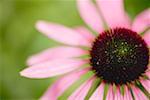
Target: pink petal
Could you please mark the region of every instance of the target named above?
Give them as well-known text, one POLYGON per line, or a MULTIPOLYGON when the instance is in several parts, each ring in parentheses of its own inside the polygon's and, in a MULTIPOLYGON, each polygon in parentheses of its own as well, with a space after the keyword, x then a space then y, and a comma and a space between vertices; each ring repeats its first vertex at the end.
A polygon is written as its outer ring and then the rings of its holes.
POLYGON ((27 61, 28 65, 31 65, 39 63, 46 61, 50 61, 56 59, 69 58, 74 57, 78 57, 82 55, 87 54, 87 51, 81 50, 83 49, 73 47, 69 47, 61 46, 62 47, 57 47, 48 49, 38 54, 31 56, 27 61))
POLYGON ((122 95, 119 87, 117 87, 114 97, 114 100, 123 100, 123 95, 122 95))
POLYGON ((113 87, 114 86, 110 85, 108 91, 106 98, 106 100, 114 100, 114 94, 113 87))
POLYGON ((132 96, 130 91, 128 87, 126 85, 124 88, 124 93, 123 100, 132 100, 132 96))
POLYGON ((103 100, 104 90, 104 83, 101 83, 100 85, 93 94, 90 98, 89 100, 103 100))
POLYGON ((141 82, 145 89, 150 93, 150 80, 142 80, 141 82))
POLYGON ((149 68, 146 73, 145 73, 148 78, 150 79, 150 66, 147 68, 149 68))
POLYGON ((146 28, 150 27, 150 9, 148 9, 144 11, 137 16, 134 21, 132 27, 133 30, 139 33, 143 32, 146 28))
POLYGON ((51 38, 57 41, 61 42, 65 44, 72 45, 81 45, 86 46, 90 45, 86 38, 82 37, 83 36, 73 30, 62 25, 57 24, 53 23, 43 22, 45 21, 40 21, 38 22, 37 23, 36 28, 41 32, 43 33, 50 38, 51 38))
POLYGON ((150 47, 150 30, 148 30, 144 35, 143 37, 148 46, 150 47))
POLYGON ((84 69, 77 71, 75 71, 59 79, 51 86, 50 87, 41 98, 41 100, 49 100, 51 98, 53 100, 57 100, 58 97, 68 88, 84 74, 89 71, 89 68, 85 69, 84 69))
POLYGON ((72 59, 60 59, 62 60, 58 60, 48 61, 43 63, 32 65, 34 66, 29 67, 24 70, 20 72, 21 75, 26 77, 33 78, 46 78, 54 76, 63 74, 74 70, 80 67, 84 64, 86 63, 86 62, 82 60, 72 59))
POLYGON ((95 38, 94 34, 93 34, 86 28, 82 26, 78 27, 76 27, 75 30, 80 33, 83 37, 87 38, 92 45, 92 41, 93 42, 95 38))
POLYGON ((134 86, 132 86, 133 94, 135 98, 135 100, 148 100, 148 99, 144 93, 138 88, 137 88, 134 86))
POLYGON ((71 96, 69 96, 68 100, 84 100, 84 99, 87 94, 89 90, 92 85, 92 84, 95 79, 95 77, 93 77, 89 79, 80 86, 71 96))
POLYGON ((92 28, 99 33, 100 32, 103 30, 103 26, 102 21, 100 15, 99 15, 97 10, 93 3, 92 4, 92 0, 78 0, 77 3, 79 11, 79 12, 83 20, 84 20, 87 25, 88 25, 92 28))
POLYGON ((111 28, 118 27, 123 27, 130 28, 130 22, 129 18, 125 12, 124 9, 123 0, 97 0, 98 7, 99 7, 102 14, 105 20, 109 27, 110 26, 111 28))

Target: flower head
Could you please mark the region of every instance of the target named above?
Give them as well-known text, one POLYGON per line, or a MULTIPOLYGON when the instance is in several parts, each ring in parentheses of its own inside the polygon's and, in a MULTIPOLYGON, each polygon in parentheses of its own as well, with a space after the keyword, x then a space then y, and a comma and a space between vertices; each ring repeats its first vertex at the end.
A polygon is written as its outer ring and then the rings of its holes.
POLYGON ((90 78, 89 78, 71 94, 68 98, 70 100, 84 100, 96 80, 99 79, 98 85, 90 96, 90 100, 132 100, 132 99, 139 100, 148 100, 150 97, 150 71, 149 62, 150 32, 149 28, 150 22, 150 9, 146 10, 137 16, 132 23, 130 19, 124 10, 123 4, 123 0, 96 0, 96 4, 93 3, 92 0, 77 0, 77 5, 81 16, 85 23, 98 34, 95 36, 88 30, 84 27, 79 27, 71 29, 61 25, 53 23, 49 23, 44 21, 39 21, 36 26, 38 30, 46 35, 50 38, 62 43, 66 45, 57 47, 46 50, 39 54, 33 56, 28 59, 28 64, 30 67, 22 71, 20 75, 31 78, 46 78, 64 74, 60 79, 53 84, 41 98, 43 100, 57 100, 63 93, 68 88, 82 76, 90 71, 94 72, 90 78), (84 55, 88 55, 87 58, 80 57, 84 55), (86 67, 82 65, 88 64, 89 65, 86 67), (88 50, 85 48, 87 46, 88 50))

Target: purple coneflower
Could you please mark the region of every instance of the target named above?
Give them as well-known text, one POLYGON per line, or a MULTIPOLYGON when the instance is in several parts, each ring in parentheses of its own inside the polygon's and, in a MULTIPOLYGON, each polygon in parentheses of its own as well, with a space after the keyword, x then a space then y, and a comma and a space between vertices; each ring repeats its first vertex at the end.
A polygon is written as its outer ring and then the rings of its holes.
POLYGON ((21 75, 26 77, 33 78, 45 78, 52 77, 58 75, 64 75, 51 86, 41 98, 41 100, 57 100, 58 97, 62 95, 64 91, 68 88, 82 76, 92 70, 93 74, 67 98, 70 100, 84 100, 92 86, 94 85, 95 80, 99 79, 100 80, 98 85, 89 98, 91 100, 104 100, 102 99, 111 100, 150 100, 150 75, 149 58, 150 36, 150 32, 149 28, 150 22, 150 9, 146 10, 137 16, 131 24, 131 22, 128 15, 125 13, 123 5, 123 0, 96 0, 96 4, 93 3, 92 0, 77 0, 77 5, 81 16, 85 23, 99 35, 95 36, 88 31, 85 27, 69 28, 58 24, 41 21, 37 22, 36 28, 50 38, 62 43, 66 45, 48 49, 39 54, 33 56, 28 59, 28 65, 30 66, 21 72, 21 75), (80 57, 87 54, 89 58, 80 57), (82 66, 86 64, 87 66, 82 66))

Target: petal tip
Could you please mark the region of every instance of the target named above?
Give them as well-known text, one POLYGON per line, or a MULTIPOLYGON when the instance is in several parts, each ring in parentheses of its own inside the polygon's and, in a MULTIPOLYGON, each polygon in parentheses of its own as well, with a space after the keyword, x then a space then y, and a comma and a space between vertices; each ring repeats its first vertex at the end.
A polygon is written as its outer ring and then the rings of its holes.
POLYGON ((23 77, 30 78, 34 78, 29 72, 27 69, 25 69, 20 72, 18 73, 23 77))
POLYGON ((26 77, 26 73, 24 71, 24 70, 18 73, 21 75, 21 76, 26 77))
POLYGON ((41 29, 45 26, 46 22, 42 20, 38 20, 40 21, 37 21, 35 26, 37 30, 38 29, 41 29))

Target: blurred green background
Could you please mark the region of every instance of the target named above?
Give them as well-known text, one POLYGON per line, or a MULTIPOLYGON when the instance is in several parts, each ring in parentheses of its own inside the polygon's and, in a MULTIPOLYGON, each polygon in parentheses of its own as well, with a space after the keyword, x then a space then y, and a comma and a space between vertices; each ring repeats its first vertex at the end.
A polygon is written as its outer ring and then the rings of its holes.
MULTIPOLYGON (((84 24, 79 15, 76 7, 76 3, 75 0, 1 0, 0 3, 0 8, 1 6, 0 13, 0 24, 1 28, 0 37, 1 43, 0 48, 1 46, 0 53, 0 69, 1 67, 0 75, 1 73, 0 81, 1 85, 0 86, 0 95, 1 99, 6 100, 27 100, 38 99, 47 88, 55 79, 56 78, 40 79, 30 79, 22 77, 19 74, 20 71, 26 67, 26 59, 31 55, 47 48, 57 45, 57 43, 49 39, 41 34, 35 29, 35 25, 36 21, 41 19, 66 25, 71 27, 75 26, 82 25, 84 24)), ((125 0, 125 8, 126 10, 129 14, 132 19, 139 13, 150 6, 150 0, 125 0)))

